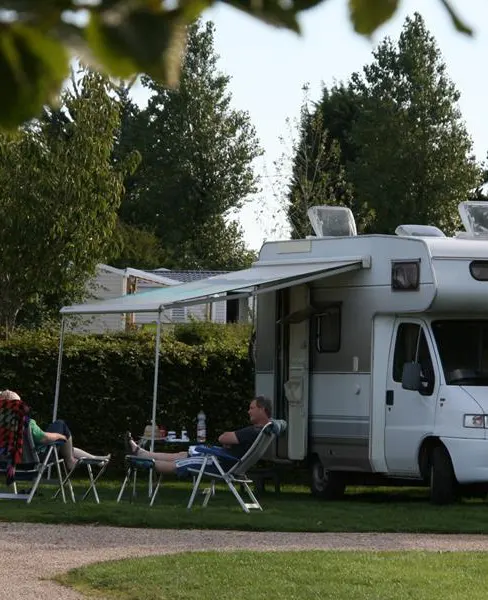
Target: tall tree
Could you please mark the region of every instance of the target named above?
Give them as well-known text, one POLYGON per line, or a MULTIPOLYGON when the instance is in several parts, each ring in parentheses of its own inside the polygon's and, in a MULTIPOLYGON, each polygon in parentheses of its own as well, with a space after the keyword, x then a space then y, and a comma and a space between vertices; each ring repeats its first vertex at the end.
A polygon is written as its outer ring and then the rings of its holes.
POLYGON ((379 233, 392 233, 398 223, 411 221, 437 225, 447 233, 452 233, 459 225, 456 207, 459 201, 467 198, 480 181, 480 171, 472 154, 472 142, 466 130, 458 105, 459 93, 446 74, 446 67, 434 38, 427 30, 421 16, 417 14, 412 18, 407 18, 397 45, 387 37, 373 53, 374 61, 351 78, 351 89, 361 100, 361 109, 353 123, 351 137, 357 151, 354 161, 348 164, 348 175, 354 186, 355 194, 372 212, 372 217, 364 230, 379 233))
POLYGON ((205 24, 198 22, 189 27, 188 46, 183 62, 179 90, 168 89, 147 76, 142 78, 142 84, 152 92, 147 108, 132 120, 132 136, 139 139, 142 163, 122 204, 121 217, 128 224, 153 231, 159 238, 167 259, 165 266, 189 268, 222 268, 226 266, 243 266, 249 263, 250 257, 242 242, 242 231, 226 219, 230 212, 241 207, 248 197, 257 190, 257 181, 251 162, 262 153, 247 112, 235 110, 231 107, 231 96, 228 91, 229 77, 218 71, 217 65, 218 59, 214 50, 214 25, 209 22, 205 24), (240 261, 235 252, 242 249, 240 261), (208 232, 215 232, 216 239, 210 236, 208 232))
MULTIPOLYGON (((473 195, 481 180, 481 171, 472 154, 472 142, 467 132, 458 107, 459 93, 446 74, 446 67, 433 36, 428 32, 420 15, 407 19, 397 45, 387 37, 373 53, 374 60, 359 73, 353 74, 349 82, 324 91, 305 127, 301 140, 318 139, 316 117, 320 118, 322 132, 328 134, 329 146, 334 140, 340 148, 341 173, 348 193, 346 202, 337 201, 332 194, 323 198, 331 204, 344 204, 352 209, 359 231, 367 233, 392 233, 399 223, 415 222, 440 226, 448 234, 459 228, 457 204, 473 195)), ((320 157, 311 144, 305 144, 312 166, 330 177, 335 177, 337 166, 334 162, 320 166, 320 157)), ((303 151, 300 147, 295 153, 293 178, 300 165, 303 151)), ((304 178, 309 185, 311 177, 304 178)), ((296 188, 292 179, 292 191, 296 188)))
POLYGON ((307 214, 308 208, 314 205, 327 204, 336 204, 350 207, 353 199, 351 186, 346 181, 339 142, 331 136, 329 130, 324 128, 324 124, 321 106, 311 113, 306 97, 301 108, 298 142, 293 145, 293 166, 287 201, 288 207, 287 212, 292 238, 303 238, 313 233, 307 214))
POLYGON ((12 136, 0 135, 0 245, 2 249, 2 268, 0 272, 0 323, 8 333, 13 327, 20 310, 33 303, 50 301, 55 297, 58 303, 73 300, 81 293, 86 279, 106 252, 112 239, 122 192, 125 171, 133 166, 128 162, 116 169, 111 162, 114 138, 119 119, 118 107, 108 93, 109 80, 98 74, 88 71, 83 78, 80 88, 65 92, 62 101, 62 110, 12 136))

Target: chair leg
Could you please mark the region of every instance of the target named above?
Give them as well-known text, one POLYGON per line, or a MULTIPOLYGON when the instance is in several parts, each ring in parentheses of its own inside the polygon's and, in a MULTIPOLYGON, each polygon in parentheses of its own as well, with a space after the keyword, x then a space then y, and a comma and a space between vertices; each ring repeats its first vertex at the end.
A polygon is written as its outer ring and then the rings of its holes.
MULTIPOLYGON (((55 457, 56 467, 60 484, 61 493, 63 501, 66 505, 66 496, 64 487, 64 483, 62 474, 60 461, 58 453, 56 446, 54 446, 53 449, 55 457)), ((73 495, 73 502, 74 500, 74 493, 73 495)))
POLYGON ((210 485, 210 487, 205 490, 204 493, 204 500, 202 504, 202 508, 207 506, 211 496, 215 495, 215 480, 211 480, 210 485))
POLYGON ((226 482, 229 488, 234 495, 242 509, 247 513, 251 512, 250 511, 248 507, 240 495, 233 483, 228 479, 226 479, 226 482))
POLYGON ((150 500, 150 507, 152 507, 156 497, 159 490, 160 485, 162 476, 162 473, 159 473, 158 479, 150 500))
POLYGON ((123 495, 125 489, 130 479, 132 471, 132 468, 129 466, 126 472, 126 475, 123 482, 117 498, 116 502, 119 503, 123 495))
POLYGON ((74 492, 71 481, 71 476, 75 469, 76 469, 76 465, 74 466, 68 471, 66 464, 63 459, 63 466, 65 474, 61 485, 52 497, 53 499, 57 498, 60 492, 64 487, 67 483, 69 489, 72 501, 76 503, 74 492))
POLYGON ((244 488, 248 495, 251 500, 253 506, 250 507, 254 508, 257 508, 262 511, 263 510, 257 498, 250 487, 247 483, 244 483, 244 488))
POLYGON ((206 454, 202 463, 201 467, 195 482, 193 488, 187 507, 189 510, 192 506, 202 479, 208 460, 208 456, 206 454))
POLYGON ((135 501, 136 497, 136 493, 137 473, 137 468, 134 467, 133 471, 133 475, 132 492, 131 498, 130 502, 135 501))
POLYGON ((41 479, 45 471, 50 458, 52 453, 54 452, 55 459, 58 475, 58 479, 63 500, 64 503, 66 503, 66 499, 64 487, 62 474, 61 472, 59 455, 55 446, 50 446, 42 463, 39 468, 38 472, 27 499, 27 504, 30 504, 38 488, 41 479))
POLYGON ((93 491, 94 496, 97 503, 101 503, 100 502, 98 494, 96 487, 96 483, 97 481, 105 471, 108 465, 108 461, 103 463, 98 472, 96 476, 97 477, 93 477, 93 473, 92 469, 91 464, 87 464, 88 471, 90 480, 90 485, 85 493, 82 498, 82 500, 86 499, 90 491, 94 490, 93 491))

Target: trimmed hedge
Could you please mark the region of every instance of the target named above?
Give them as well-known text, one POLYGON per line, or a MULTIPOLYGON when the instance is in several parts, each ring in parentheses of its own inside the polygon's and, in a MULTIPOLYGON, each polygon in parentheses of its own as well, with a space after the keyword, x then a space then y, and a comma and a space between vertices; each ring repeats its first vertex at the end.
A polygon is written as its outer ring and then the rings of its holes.
MULTIPOLYGON (((138 436, 151 419, 155 352, 155 335, 147 332, 115 335, 67 335, 65 341, 58 416, 66 420, 73 433, 75 445, 96 453, 109 452, 120 455, 122 448, 121 434, 128 429, 138 436)), ((196 416, 201 407, 207 415, 207 439, 213 442, 221 431, 236 429, 248 422, 247 407, 253 392, 252 367, 248 358, 247 345, 248 328, 233 326, 191 324, 162 336, 159 373, 157 423, 177 431, 187 429, 192 440, 196 434, 196 416), (181 338, 191 343, 182 343, 181 338)), ((59 337, 54 333, 34 331, 17 334, 7 342, 0 342, 0 389, 15 389, 31 407, 31 414, 43 428, 51 421, 56 377, 59 337)))

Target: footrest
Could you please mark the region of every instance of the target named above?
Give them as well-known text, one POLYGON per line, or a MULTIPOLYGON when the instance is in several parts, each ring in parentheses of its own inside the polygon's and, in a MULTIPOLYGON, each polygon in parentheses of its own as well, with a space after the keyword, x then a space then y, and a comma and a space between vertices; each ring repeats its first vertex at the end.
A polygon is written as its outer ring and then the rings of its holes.
POLYGON ((81 465, 87 465, 102 466, 108 463, 110 459, 91 458, 85 457, 81 457, 83 458, 78 459, 78 464, 81 465))
POLYGON ((148 458, 142 458, 135 455, 126 455, 125 460, 126 464, 132 466, 136 468, 147 469, 154 469, 155 465, 155 460, 148 458))

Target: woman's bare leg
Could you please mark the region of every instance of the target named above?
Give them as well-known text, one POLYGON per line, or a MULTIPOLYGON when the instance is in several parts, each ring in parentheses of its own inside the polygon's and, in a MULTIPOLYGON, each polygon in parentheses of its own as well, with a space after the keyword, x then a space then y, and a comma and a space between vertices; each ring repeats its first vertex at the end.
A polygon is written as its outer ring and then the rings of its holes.
POLYGON ((73 448, 73 457, 76 459, 84 458, 95 459, 109 459, 111 455, 110 454, 102 456, 98 455, 94 455, 81 449, 74 447, 73 448))
POLYGON ((66 441, 58 447, 58 451, 65 464, 68 471, 72 470, 76 464, 77 461, 73 455, 73 451, 72 438, 68 437, 66 441))

